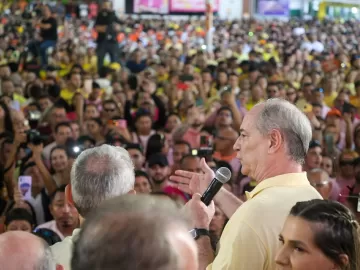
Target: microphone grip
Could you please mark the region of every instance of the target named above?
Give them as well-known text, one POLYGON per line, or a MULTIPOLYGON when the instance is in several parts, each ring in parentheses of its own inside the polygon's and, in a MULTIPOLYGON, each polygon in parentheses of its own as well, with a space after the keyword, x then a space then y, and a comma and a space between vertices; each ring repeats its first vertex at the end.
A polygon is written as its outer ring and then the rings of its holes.
POLYGON ((213 179, 213 180, 210 184, 206 190, 203 194, 201 198, 201 200, 204 204, 208 206, 217 193, 221 188, 223 184, 224 183, 222 183, 216 179, 213 179))

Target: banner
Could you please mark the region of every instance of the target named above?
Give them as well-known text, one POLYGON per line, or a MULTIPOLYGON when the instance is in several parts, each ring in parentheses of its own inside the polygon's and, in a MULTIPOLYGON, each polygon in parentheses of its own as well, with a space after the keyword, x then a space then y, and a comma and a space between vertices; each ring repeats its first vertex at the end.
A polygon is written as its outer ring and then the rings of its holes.
MULTIPOLYGON (((205 12, 206 10, 206 0, 170 0, 170 12, 185 12, 183 13, 192 12, 205 12)), ((212 8, 213 12, 217 12, 219 9, 219 0, 214 0, 214 3, 212 8)))
POLYGON ((290 11, 289 4, 290 0, 258 0, 257 5, 257 13, 261 15, 274 15, 285 16, 289 16, 290 11))
POLYGON ((153 13, 168 14, 169 12, 169 0, 135 0, 134 3, 134 13, 149 13, 147 12, 153 13))

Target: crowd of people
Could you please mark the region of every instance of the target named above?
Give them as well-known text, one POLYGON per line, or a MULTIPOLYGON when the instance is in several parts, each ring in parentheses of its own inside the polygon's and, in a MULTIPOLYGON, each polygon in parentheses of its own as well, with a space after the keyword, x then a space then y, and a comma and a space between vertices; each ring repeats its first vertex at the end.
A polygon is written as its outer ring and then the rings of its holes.
POLYGON ((22 269, 23 264, 42 264, 43 269, 187 269, 307 269, 360 269, 359 258, 360 127, 360 24, 354 21, 341 22, 293 19, 287 22, 246 19, 239 21, 214 20, 214 50, 210 51, 206 44, 204 22, 197 20, 176 21, 160 19, 136 19, 117 15, 105 1, 96 13, 89 12, 86 18, 67 13, 71 10, 59 2, 53 4, 12 5, 0 16, 0 234, 0 269, 22 269), (214 172, 221 167, 227 167, 233 174, 208 207, 201 202, 201 195, 214 177, 214 172), (21 258, 11 259, 14 253, 25 254, 21 258), (189 231, 195 232, 194 241, 189 231))

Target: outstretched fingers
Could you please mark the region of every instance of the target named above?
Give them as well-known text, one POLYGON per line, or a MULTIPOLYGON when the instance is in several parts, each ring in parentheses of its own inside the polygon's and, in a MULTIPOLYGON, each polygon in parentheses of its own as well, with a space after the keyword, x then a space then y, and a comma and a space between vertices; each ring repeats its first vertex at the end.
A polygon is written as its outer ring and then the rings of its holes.
POLYGON ((178 184, 184 184, 189 185, 189 184, 191 180, 192 179, 180 176, 179 176, 174 175, 170 176, 170 181, 175 183, 178 184))

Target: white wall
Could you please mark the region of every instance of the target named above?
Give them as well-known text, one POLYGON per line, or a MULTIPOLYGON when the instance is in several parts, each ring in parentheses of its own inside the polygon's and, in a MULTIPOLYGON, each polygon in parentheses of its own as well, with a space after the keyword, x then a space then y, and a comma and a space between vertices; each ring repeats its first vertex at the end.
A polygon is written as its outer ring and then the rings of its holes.
MULTIPOLYGON (((220 4, 219 15, 221 19, 237 19, 241 18, 242 14, 243 0, 219 0, 220 4)), ((125 13, 125 0, 112 0, 113 2, 113 6, 115 11, 121 13, 125 13)))
POLYGON ((303 0, 290 0, 290 4, 289 5, 291 10, 302 10, 305 2, 307 1, 303 0))
POLYGON ((121 14, 124 14, 125 12, 125 0, 112 0, 113 4, 113 7, 115 11, 121 14))
POLYGON ((242 12, 243 6, 243 0, 220 0, 220 4, 219 15, 221 19, 228 19, 232 20, 233 19, 240 19, 242 16, 243 10, 242 12))

